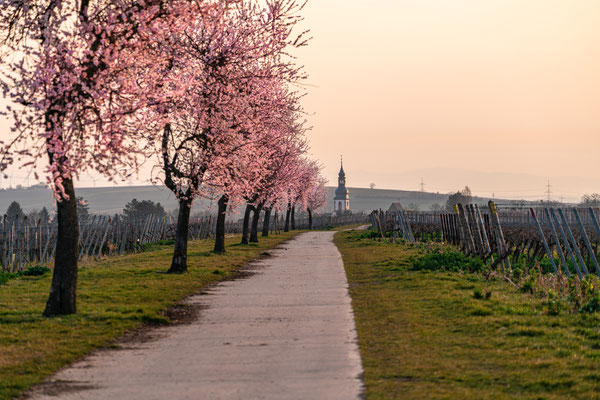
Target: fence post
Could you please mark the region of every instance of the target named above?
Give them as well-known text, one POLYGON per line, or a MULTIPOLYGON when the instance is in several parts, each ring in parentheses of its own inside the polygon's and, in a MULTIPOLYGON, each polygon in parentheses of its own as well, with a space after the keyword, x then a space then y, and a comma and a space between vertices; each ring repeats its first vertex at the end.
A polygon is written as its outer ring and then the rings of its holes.
MULTIPOLYGON (((498 250, 503 254, 507 254, 508 250, 501 226, 500 220, 496 206, 494 202, 490 200, 488 204, 490 211, 490 218, 493 230, 496 238, 498 250)), ((511 266, 510 259, 507 257, 503 259, 501 264, 502 272, 504 273, 511 270, 511 266)), ((501 256, 499 253, 499 258, 501 256)))
POLYGON ((573 245, 573 249, 579 261, 583 271, 586 276, 589 272, 579 249, 578 244, 572 233, 572 232, 563 214, 562 209, 559 208, 558 211, 560 217, 565 226, 567 234, 573 245))
POLYGON ((488 239, 485 226, 481 215, 480 210, 477 204, 475 204, 474 207, 477 222, 480 229, 481 234, 487 255, 489 255, 491 262, 494 262, 494 257, 493 257, 491 248, 490 243, 488 239))
POLYGON ((574 254, 569 244, 569 242, 563 229, 553 208, 551 208, 550 211, 553 218, 564 242, 566 249, 570 256, 579 278, 583 281, 583 276, 580 269, 574 254))
POLYGON ((546 240, 542 229, 536 216, 535 212, 533 208, 530 208, 531 215, 534 221, 539 233, 544 247, 554 270, 555 274, 558 274, 558 271, 554 261, 553 257, 546 240))
POLYGON ((472 235, 467 218, 461 203, 456 205, 459 222, 462 229, 464 239, 468 253, 468 255, 473 255, 477 253, 472 235))
POLYGON ((561 260, 562 265, 563 263, 563 268, 567 276, 570 277, 570 270, 569 272, 567 261, 562 250, 560 241, 556 231, 556 229, 550 215, 549 209, 545 207, 544 212, 547 218, 557 247, 557 251, 561 260))
POLYGON ((598 275, 600 276, 600 268, 595 254, 593 250, 586 231, 583 224, 579 214, 576 208, 574 208, 573 211, 576 219, 580 227, 584 241, 585 243, 590 256, 593 262, 598 275))

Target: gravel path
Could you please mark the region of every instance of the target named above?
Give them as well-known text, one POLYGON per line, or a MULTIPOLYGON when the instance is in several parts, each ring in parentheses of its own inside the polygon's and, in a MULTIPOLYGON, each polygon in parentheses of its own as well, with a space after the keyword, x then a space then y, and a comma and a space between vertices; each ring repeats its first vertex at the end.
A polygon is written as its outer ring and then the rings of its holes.
POLYGON ((188 302, 202 308, 199 319, 189 324, 157 329, 154 333, 155 339, 144 342, 127 342, 122 349, 99 351, 53 376, 50 382, 37 388, 31 399, 195 399, 308 399, 313 400, 360 399, 362 387, 360 376, 362 369, 346 278, 340 254, 332 241, 334 232, 307 232, 271 251, 272 255, 248 267, 254 274, 248 278, 220 283, 206 295, 191 296, 188 302))

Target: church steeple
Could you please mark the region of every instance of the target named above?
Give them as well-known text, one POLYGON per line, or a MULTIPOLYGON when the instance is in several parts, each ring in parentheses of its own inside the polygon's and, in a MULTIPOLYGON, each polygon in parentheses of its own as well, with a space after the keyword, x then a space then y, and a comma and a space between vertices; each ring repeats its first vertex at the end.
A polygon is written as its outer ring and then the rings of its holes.
POLYGON ((339 215, 350 212, 349 197, 349 192, 346 186, 345 172, 343 168, 343 159, 341 156, 340 163, 340 170, 338 176, 338 186, 335 191, 334 204, 334 211, 339 215))
POLYGON ((341 155, 341 165, 340 170, 338 176, 338 185, 339 189, 341 187, 345 188, 345 173, 343 167, 343 158, 341 155))

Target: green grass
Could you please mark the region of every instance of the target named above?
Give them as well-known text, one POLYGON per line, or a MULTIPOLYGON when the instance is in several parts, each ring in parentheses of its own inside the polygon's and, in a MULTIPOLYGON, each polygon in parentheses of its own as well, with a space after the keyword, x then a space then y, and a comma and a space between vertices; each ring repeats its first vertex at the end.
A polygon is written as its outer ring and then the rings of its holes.
POLYGON ((550 316, 543 312, 542 299, 520 292, 505 282, 497 281, 486 282, 480 275, 456 272, 431 272, 410 270, 409 256, 421 256, 424 250, 418 246, 394 244, 363 238, 356 232, 338 232, 334 240, 342 254, 349 282, 363 363, 367 399, 506 399, 600 399, 600 314, 565 314, 550 316), (492 296, 488 299, 477 294, 489 292, 492 296))
POLYGON ((236 270, 268 249, 292 237, 296 231, 266 238, 260 238, 260 245, 238 246, 239 236, 227 239, 227 254, 217 255, 211 252, 213 244, 210 240, 190 242, 188 260, 189 273, 181 275, 170 275, 156 272, 168 270, 172 254, 172 245, 153 246, 151 251, 133 255, 115 257, 102 261, 80 265, 78 289, 78 314, 64 317, 48 318, 41 317, 49 291, 51 274, 38 277, 24 277, 10 280, 0 287, 0 399, 10 399, 31 386, 42 381, 57 369, 80 358, 94 349, 111 344, 112 340, 129 330, 139 327, 143 324, 170 323, 163 313, 167 308, 178 303, 182 298, 197 292, 211 283, 233 276, 236 270))

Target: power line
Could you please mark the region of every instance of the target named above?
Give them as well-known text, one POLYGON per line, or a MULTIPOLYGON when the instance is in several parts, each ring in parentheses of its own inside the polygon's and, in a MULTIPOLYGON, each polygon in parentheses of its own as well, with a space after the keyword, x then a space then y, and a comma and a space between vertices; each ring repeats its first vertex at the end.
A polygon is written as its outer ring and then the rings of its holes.
POLYGON ((424 189, 425 185, 423 179, 424 178, 421 178, 420 189, 421 193, 422 192, 426 191, 424 189))
POLYGON ((549 180, 548 181, 548 185, 547 183, 546 189, 547 201, 551 201, 551 194, 552 192, 551 187, 552 187, 549 180))

